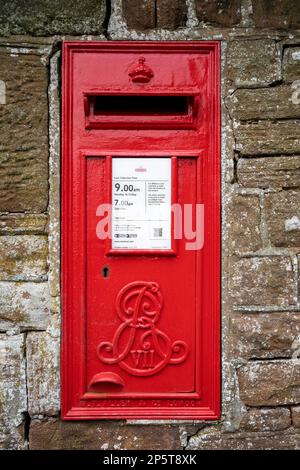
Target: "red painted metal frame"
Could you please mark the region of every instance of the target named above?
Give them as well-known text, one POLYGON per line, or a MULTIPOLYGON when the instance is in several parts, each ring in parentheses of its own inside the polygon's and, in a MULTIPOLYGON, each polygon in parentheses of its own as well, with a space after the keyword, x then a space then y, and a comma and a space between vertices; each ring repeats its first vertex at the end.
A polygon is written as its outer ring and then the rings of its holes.
POLYGON ((66 420, 87 419, 201 419, 205 420, 218 419, 220 415, 220 135, 219 70, 220 54, 219 43, 215 41, 159 42, 109 42, 65 42, 63 50, 63 110, 62 205, 62 288, 63 328, 61 361, 62 381, 62 418, 66 420), (99 394, 87 393, 86 374, 86 326, 85 322, 86 310, 86 182, 87 158, 102 156, 127 155, 185 157, 190 156, 197 159, 197 201, 205 205, 205 247, 197 252, 197 276, 199 283, 196 298, 196 329, 201 332, 196 354, 196 391, 192 393, 170 393, 166 399, 158 399, 157 394, 147 394, 146 398, 138 395, 116 401, 113 395, 102 400, 98 400, 99 394), (108 148, 104 150, 95 146, 95 139, 88 148, 85 140, 80 151, 73 148, 72 136, 73 120, 73 76, 74 54, 87 54, 92 51, 97 53, 106 52, 148 52, 164 54, 173 53, 194 53, 207 56, 208 66, 207 84, 208 92, 208 110, 209 122, 206 123, 208 139, 206 144, 199 138, 199 148, 168 148, 167 143, 162 152, 156 149, 134 151, 129 148, 108 148))

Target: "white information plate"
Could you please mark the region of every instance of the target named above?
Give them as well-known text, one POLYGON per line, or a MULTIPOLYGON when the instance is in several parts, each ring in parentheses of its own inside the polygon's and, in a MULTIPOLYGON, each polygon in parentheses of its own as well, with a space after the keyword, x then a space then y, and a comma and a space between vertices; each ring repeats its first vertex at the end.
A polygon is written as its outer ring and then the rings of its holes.
POLYGON ((171 249, 171 158, 166 158, 112 157, 112 249, 134 249, 156 250, 171 249))

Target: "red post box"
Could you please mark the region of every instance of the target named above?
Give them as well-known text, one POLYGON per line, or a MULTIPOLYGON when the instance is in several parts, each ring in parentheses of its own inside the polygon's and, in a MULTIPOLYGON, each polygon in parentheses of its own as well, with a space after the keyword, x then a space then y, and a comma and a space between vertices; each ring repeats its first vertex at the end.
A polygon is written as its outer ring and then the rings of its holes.
POLYGON ((219 44, 215 42, 65 42, 63 54, 63 148, 62 171, 62 284, 63 298, 62 399, 62 419, 135 419, 215 419, 219 417, 220 374, 219 299, 220 270, 219 155, 220 151, 219 82, 219 44))

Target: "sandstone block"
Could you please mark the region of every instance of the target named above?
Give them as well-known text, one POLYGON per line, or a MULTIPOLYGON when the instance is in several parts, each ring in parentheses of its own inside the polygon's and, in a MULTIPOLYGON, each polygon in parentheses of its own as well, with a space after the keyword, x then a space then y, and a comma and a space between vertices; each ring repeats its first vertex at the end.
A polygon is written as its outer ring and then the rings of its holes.
POLYGON ((289 430, 273 432, 267 432, 254 434, 249 432, 221 433, 217 430, 205 428, 205 430, 191 437, 186 450, 259 450, 293 450, 300 449, 300 434, 289 430))
POLYGON ((289 47, 284 50, 283 63, 283 77, 286 82, 292 82, 296 80, 300 80, 300 47, 289 47))
POLYGON ((208 2, 204 0, 196 0, 196 13, 199 20, 200 21, 214 26, 231 27, 240 23, 241 19, 241 0, 213 0, 208 2))
POLYGON ((277 408, 272 408, 250 409, 248 411, 244 416, 241 422, 240 428, 246 431, 256 432, 277 431, 284 430, 290 427, 291 423, 291 415, 290 410, 286 408, 279 407, 277 408))
POLYGON ((269 238, 272 244, 279 247, 300 247, 300 191, 282 191, 278 193, 270 193, 265 196, 265 212, 269 238))
POLYGON ((43 415, 57 415, 60 408, 60 372, 59 368, 60 352, 60 348, 59 337, 48 332, 30 332, 27 336, 26 346, 27 366, 28 407, 28 410, 31 416, 42 414, 43 415))
POLYGON ((22 428, 23 418, 22 413, 26 411, 26 384, 25 371, 24 348, 24 340, 23 335, 9 336, 0 334, 0 381, 1 385, 0 398, 0 449, 24 449, 24 432, 22 428))
POLYGON ((296 406, 298 407, 293 407, 291 408, 292 414, 292 423, 295 428, 300 428, 300 406, 296 406))
POLYGON ((293 29, 300 29, 300 19, 299 0, 252 0, 253 16, 255 26, 261 28, 274 28, 286 30, 293 29))
POLYGON ((248 121, 246 120, 285 119, 300 119, 300 106, 292 100, 293 91, 292 86, 286 86, 274 87, 255 89, 238 89, 227 101, 228 108, 229 108, 233 117, 237 120, 248 121))
MULTIPOLYGON (((46 211, 48 199, 48 113, 47 93, 48 79, 46 66, 42 64, 40 54, 32 49, 11 46, 0 48, 0 76, 6 85, 6 104, 0 106, 0 126, 1 130, 0 145, 0 211, 7 212, 20 212, 24 211, 41 212, 46 211)), ((11 1, 7 3, 12 11, 11 1)), ((0 11, 3 7, 1 2, 0 11)))
POLYGON ((229 233, 230 232, 231 251, 237 254, 242 254, 250 252, 255 252, 261 248, 260 225, 260 204, 259 197, 255 196, 245 196, 234 194, 231 199, 230 204, 230 209, 228 219, 230 223, 229 233))
POLYGON ((292 360, 253 362, 239 368, 237 371, 240 389, 240 398, 246 405, 253 406, 269 406, 300 404, 300 359, 294 359, 292 360))
POLYGON ((266 313, 236 314, 231 319, 231 338, 232 356, 250 359, 269 359, 289 357, 296 353, 300 345, 300 318, 299 314, 290 312, 278 313, 266 313))
POLYGON ((237 167, 238 184, 243 187, 252 188, 260 188, 264 189, 271 188, 295 188, 300 187, 300 156, 283 156, 254 158, 242 158, 238 160, 237 167))
POLYGON ((0 11, 0 34, 5 35, 22 35, 27 34, 39 36, 44 36, 58 34, 100 34, 103 30, 103 25, 105 14, 105 0, 86 0, 83 2, 79 0, 30 0, 30 2, 22 0, 1 0, 0 11))
POLYGON ((21 214, 23 213, 15 214, 12 213, 8 214, 0 214, 0 235, 23 234, 43 234, 47 233, 48 229, 47 225, 48 223, 48 219, 46 214, 21 214))
POLYGON ((152 450, 172 450, 181 448, 178 425, 173 426, 169 425, 162 426, 158 425, 148 425, 144 426, 136 425, 128 425, 117 422, 112 423, 98 422, 65 422, 51 419, 46 421, 32 420, 30 428, 30 449, 35 450, 42 450, 46 449, 57 450, 61 449, 92 450, 135 450, 139 449, 152 450))
POLYGON ((281 67, 280 58, 275 41, 267 39, 259 39, 255 40, 234 40, 228 43, 227 58, 227 68, 226 75, 229 86, 234 87, 267 85, 280 79, 281 67))
POLYGON ((156 27, 161 28, 170 29, 172 30, 181 27, 185 26, 186 21, 187 17, 187 8, 185 0, 172 0, 171 2, 168 0, 156 0, 156 16, 157 20, 156 27))
POLYGON ((17 326, 22 330, 45 330, 49 321, 49 308, 50 300, 48 284, 46 283, 18 282, 0 282, 0 331, 4 331, 17 326))
POLYGON ((235 128, 236 142, 236 148, 242 156, 278 155, 283 154, 287 155, 296 154, 300 154, 300 142, 299 131, 300 121, 280 121, 276 122, 268 121, 261 121, 245 124, 241 124, 235 128))
POLYGON ((48 249, 46 236, 32 235, 20 235, 16 236, 0 236, 0 257, 1 261, 0 270, 0 280, 19 281, 41 280, 45 278, 47 274, 47 257, 48 249))
POLYGON ((283 306, 295 305, 296 300, 293 293, 295 288, 292 263, 289 257, 279 256, 274 256, 270 257, 255 257, 238 259, 233 261, 230 278, 230 290, 233 301, 235 305, 252 306, 258 305, 283 306))
POLYGON ((155 1, 153 0, 123 0, 122 5, 123 15, 126 21, 128 28, 132 29, 143 30, 155 28, 156 21, 155 16, 156 16, 155 1))

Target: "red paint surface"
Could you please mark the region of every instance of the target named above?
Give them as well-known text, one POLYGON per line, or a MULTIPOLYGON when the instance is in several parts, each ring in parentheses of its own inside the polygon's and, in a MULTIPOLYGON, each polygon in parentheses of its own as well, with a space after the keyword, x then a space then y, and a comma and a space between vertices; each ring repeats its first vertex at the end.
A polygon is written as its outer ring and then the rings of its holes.
POLYGON ((91 42, 65 43, 63 61, 63 140, 62 183, 62 284, 63 298, 62 387, 62 419, 139 418, 217 419, 220 411, 220 251, 220 171, 219 44, 215 42, 188 42, 91 42), (185 250, 186 240, 173 240, 172 249, 162 252, 111 250, 108 242, 97 238, 95 230, 100 217, 96 215, 97 206, 111 201, 111 160, 113 156, 140 156, 159 157, 172 157, 172 201, 182 205, 201 203, 205 205, 205 237, 203 249, 196 251, 185 250), (95 116, 90 106, 90 97, 100 95, 175 95, 192 96, 186 116, 171 115, 149 116, 95 116), (145 82, 133 82, 130 74, 142 55, 154 74, 145 82), (102 276, 105 266, 109 273, 108 277, 102 276))

